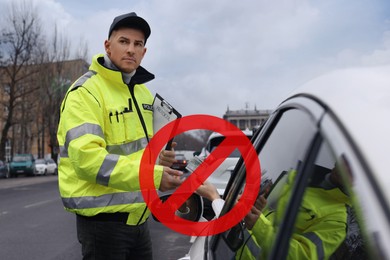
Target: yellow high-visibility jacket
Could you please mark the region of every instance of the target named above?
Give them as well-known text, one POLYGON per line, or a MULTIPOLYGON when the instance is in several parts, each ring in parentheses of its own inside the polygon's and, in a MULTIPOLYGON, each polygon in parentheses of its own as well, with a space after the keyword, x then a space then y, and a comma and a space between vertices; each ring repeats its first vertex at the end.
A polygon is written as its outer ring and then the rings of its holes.
MULTIPOLYGON (((130 213, 126 224, 135 225, 143 223, 150 214, 143 199, 139 182, 139 173, 140 161, 149 138, 153 137, 153 113, 152 108, 153 96, 143 83, 152 80, 155 76, 140 66, 128 85, 123 82, 121 72, 104 68, 104 55, 96 55, 93 59, 89 71, 77 80, 69 89, 62 103, 59 126, 57 135, 60 148, 59 179, 59 187, 62 200, 66 210, 85 216, 93 216, 100 213, 110 213, 123 212, 130 213), (138 115, 137 108, 143 118, 148 135, 148 139, 138 115)), ((154 180, 155 186, 158 190, 161 180, 163 167, 155 165, 154 170, 154 180)))

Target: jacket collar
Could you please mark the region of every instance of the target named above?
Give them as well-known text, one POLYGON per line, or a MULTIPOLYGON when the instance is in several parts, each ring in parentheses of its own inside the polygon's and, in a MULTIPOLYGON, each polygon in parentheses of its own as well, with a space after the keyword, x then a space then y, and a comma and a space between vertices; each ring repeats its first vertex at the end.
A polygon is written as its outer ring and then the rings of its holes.
MULTIPOLYGON (((96 71, 104 77, 111 78, 109 79, 122 84, 123 84, 122 74, 120 71, 108 68, 104 66, 104 54, 98 54, 93 57, 92 63, 90 67, 90 70, 96 71)), ((141 66, 139 66, 136 71, 136 72, 132 77, 129 85, 143 84, 152 80, 156 77, 151 73, 141 66)))

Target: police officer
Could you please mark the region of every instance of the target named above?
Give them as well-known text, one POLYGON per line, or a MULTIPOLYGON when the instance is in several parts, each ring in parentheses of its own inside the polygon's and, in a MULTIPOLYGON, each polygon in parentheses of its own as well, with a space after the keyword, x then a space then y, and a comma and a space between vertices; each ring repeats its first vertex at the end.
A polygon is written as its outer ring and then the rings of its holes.
MULTIPOLYGON (((153 134, 153 114, 152 108, 153 96, 144 83, 154 79, 154 75, 143 68, 140 64, 147 50, 145 44, 151 33, 151 29, 146 21, 134 13, 126 13, 115 18, 109 29, 108 38, 104 43, 106 53, 94 56, 88 72, 79 78, 69 89, 61 105, 61 115, 57 134, 60 147, 59 180, 60 193, 65 209, 76 214, 78 239, 82 246, 83 259, 152 259, 152 249, 150 236, 146 221, 150 213, 145 204, 140 188, 139 174, 140 162, 145 148, 153 134)), ((181 184, 180 176, 182 172, 169 168, 174 161, 174 149, 170 151, 163 151, 159 157, 159 165, 150 164, 154 169, 154 184, 157 189, 163 191, 175 188, 181 184)))

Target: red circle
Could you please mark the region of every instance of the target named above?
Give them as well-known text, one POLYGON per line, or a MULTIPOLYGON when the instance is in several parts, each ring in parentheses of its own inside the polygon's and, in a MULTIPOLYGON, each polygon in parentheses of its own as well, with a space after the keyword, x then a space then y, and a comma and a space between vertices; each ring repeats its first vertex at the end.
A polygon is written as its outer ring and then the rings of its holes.
POLYGON ((166 226, 180 233, 192 236, 206 236, 221 233, 227 230, 235 225, 244 218, 251 208, 255 201, 260 188, 261 175, 260 164, 256 151, 248 138, 242 131, 232 124, 220 118, 207 115, 191 115, 176 120, 169 123, 158 131, 150 141, 146 148, 141 160, 140 171, 140 186, 144 199, 152 213, 166 226), (232 151, 224 148, 233 146, 238 148, 244 160, 246 171, 246 181, 245 188, 240 199, 231 210, 219 218, 206 222, 195 222, 183 219, 175 215, 175 211, 187 200, 200 185, 219 165, 215 162, 223 156, 227 157, 232 151), (160 152, 169 140, 175 136, 187 131, 195 129, 205 129, 220 133, 225 136, 225 140, 205 160, 175 191, 165 202, 161 202, 154 183, 154 163, 157 159, 160 152), (230 138, 226 133, 236 131, 234 138, 230 138))

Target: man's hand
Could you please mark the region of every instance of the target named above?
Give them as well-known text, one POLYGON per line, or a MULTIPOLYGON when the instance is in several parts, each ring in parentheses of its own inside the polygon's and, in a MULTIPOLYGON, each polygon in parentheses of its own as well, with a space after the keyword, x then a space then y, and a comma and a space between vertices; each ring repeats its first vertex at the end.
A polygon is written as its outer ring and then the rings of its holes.
POLYGON ((263 196, 265 195, 262 195, 258 196, 258 197, 255 202, 254 205, 258 210, 263 211, 263 210, 265 207, 267 203, 267 199, 263 196))
POLYGON ((171 167, 174 162, 176 161, 175 157, 175 153, 174 148, 177 144, 176 142, 172 142, 172 146, 171 150, 163 150, 159 155, 159 165, 170 167, 171 167))
POLYGON ((265 195, 260 195, 256 200, 250 211, 245 217, 244 219, 247 229, 251 230, 255 224, 257 220, 260 216, 267 203, 267 199, 263 196, 265 195))
POLYGON ((181 183, 185 180, 180 178, 183 174, 183 172, 176 170, 170 168, 165 166, 164 168, 162 177, 159 190, 163 192, 166 191, 174 189, 181 185, 181 183))
POLYGON ((259 210, 254 206, 253 205, 250 211, 245 217, 244 219, 246 228, 250 230, 252 229, 260 215, 261 215, 261 211, 259 210))

